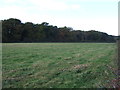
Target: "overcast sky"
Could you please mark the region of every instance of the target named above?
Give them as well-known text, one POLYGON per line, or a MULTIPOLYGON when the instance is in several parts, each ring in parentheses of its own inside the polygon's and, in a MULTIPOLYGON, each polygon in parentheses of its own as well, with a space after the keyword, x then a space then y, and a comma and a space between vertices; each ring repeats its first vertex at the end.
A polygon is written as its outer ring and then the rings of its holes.
POLYGON ((37 23, 47 22, 51 25, 55 25, 59 27, 68 26, 66 27, 71 27, 76 30, 82 30, 86 31, 91 30, 95 30, 105 32, 111 35, 118 35, 118 1, 120 0, 0 0, 0 12, 1 12, 0 16, 0 20, 8 19, 11 18, 15 18, 20 19, 23 23, 26 22, 32 22, 36 24, 37 23))

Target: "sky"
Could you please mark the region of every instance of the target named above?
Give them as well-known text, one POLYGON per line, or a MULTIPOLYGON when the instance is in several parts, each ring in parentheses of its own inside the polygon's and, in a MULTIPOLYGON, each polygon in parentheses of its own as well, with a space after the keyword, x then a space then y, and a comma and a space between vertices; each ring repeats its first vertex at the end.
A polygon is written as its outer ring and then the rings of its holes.
POLYGON ((104 32, 109 34, 110 35, 118 35, 118 1, 120 0, 1 0, 0 3, 0 12, 1 12, 0 16, 0 20, 8 19, 11 18, 15 18, 20 19, 23 23, 26 22, 32 22, 36 24, 38 23, 40 24, 43 22, 47 22, 51 25, 61 27, 68 26, 66 27, 71 27, 75 30, 82 30, 86 31, 93 30, 104 32))

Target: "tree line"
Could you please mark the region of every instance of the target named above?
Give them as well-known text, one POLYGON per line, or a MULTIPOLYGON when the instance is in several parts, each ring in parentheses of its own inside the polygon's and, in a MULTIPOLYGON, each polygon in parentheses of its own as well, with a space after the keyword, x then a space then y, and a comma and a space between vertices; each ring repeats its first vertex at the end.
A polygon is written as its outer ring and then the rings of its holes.
POLYGON ((106 33, 93 30, 87 31, 78 30, 74 30, 70 27, 66 27, 66 26, 62 27, 52 26, 54 25, 49 25, 49 23, 45 22, 40 23, 42 24, 35 24, 31 22, 28 22, 22 23, 21 20, 13 18, 8 19, 2 20, 2 42, 8 43, 11 42, 115 42, 116 40, 115 41, 115 36, 109 35, 106 33))

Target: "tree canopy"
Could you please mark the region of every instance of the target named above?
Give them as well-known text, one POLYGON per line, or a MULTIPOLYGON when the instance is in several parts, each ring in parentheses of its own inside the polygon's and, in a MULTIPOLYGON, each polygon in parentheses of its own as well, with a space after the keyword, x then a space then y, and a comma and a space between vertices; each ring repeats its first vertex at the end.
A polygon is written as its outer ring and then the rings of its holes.
POLYGON ((2 20, 2 42, 8 43, 9 42, 115 42, 115 36, 109 35, 106 33, 93 30, 87 31, 78 30, 74 30, 70 27, 60 27, 58 28, 57 26, 49 25, 49 23, 45 22, 44 22, 40 24, 35 24, 31 22, 22 23, 19 19, 11 18, 10 19, 4 20, 2 20))

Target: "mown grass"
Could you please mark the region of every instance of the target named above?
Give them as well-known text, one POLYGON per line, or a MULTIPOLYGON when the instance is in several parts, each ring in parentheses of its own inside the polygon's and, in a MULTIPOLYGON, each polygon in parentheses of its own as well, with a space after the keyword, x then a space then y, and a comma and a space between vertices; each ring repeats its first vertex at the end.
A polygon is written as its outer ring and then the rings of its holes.
POLYGON ((11 88, 9 87, 16 88, 92 88, 105 87, 106 83, 107 83, 115 77, 115 76, 110 69, 109 71, 109 66, 115 68, 115 63, 114 63, 116 55, 116 44, 114 43, 4 43, 3 46, 2 66, 3 68, 3 88, 11 88))

